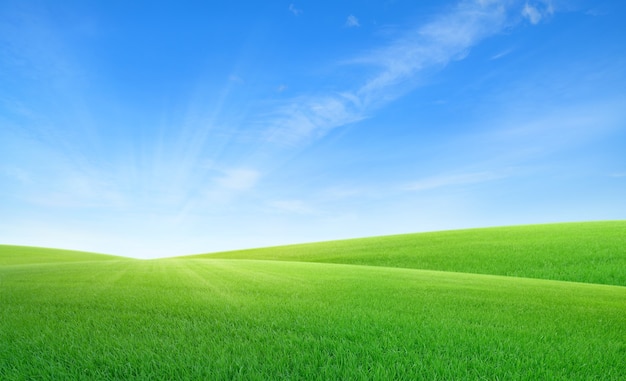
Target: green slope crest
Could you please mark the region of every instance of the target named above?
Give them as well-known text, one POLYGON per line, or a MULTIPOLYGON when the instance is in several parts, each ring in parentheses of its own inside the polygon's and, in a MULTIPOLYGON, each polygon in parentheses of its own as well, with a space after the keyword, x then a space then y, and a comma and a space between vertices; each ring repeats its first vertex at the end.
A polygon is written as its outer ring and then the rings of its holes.
POLYGON ((435 270, 535 278, 626 286, 626 221, 604 221, 600 222, 565 223, 459 230, 375 237, 245 250, 187 256, 183 258, 210 259, 256 259, 280 261, 319 262, 435 270))
POLYGON ((24 246, 4 245, 0 245, 0 266, 19 265, 51 264, 69 262, 101 261, 116 260, 131 260, 128 258, 111 255, 79 251, 56 249, 24 246))
MULTIPOLYGON (((594 222, 550 224, 445 231, 364 238, 263 248, 178 257, 174 259, 247 259, 281 261, 313 262, 391 267, 524 277, 626 286, 626 221, 594 222)), ((132 260, 124 257, 76 251, 17 246, 0 245, 0 266, 48 263, 117 260, 132 260)))

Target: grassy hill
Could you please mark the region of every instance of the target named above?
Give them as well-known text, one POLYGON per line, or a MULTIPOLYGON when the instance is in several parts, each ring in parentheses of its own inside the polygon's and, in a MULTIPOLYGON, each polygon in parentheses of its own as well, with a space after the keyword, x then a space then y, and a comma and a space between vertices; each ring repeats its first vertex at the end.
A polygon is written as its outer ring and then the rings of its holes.
POLYGON ((0 245, 0 266, 36 264, 72 262, 94 261, 115 260, 129 260, 129 258, 88 252, 54 249, 22 246, 0 245))
MULTIPOLYGON (((467 269, 472 260, 462 260, 462 235, 476 240, 467 243, 471 256, 480 254, 478 247, 496 247, 485 258, 494 258, 498 251, 518 260, 515 266, 535 266, 517 251, 530 252, 534 245, 517 227, 438 233, 410 236, 387 237, 297 246, 293 254, 283 247, 273 260, 259 259, 258 253, 270 254, 273 249, 247 251, 248 259, 219 259, 219 255, 243 255, 238 253, 144 261, 75 253, 67 260, 51 262, 48 249, 23 248, 21 264, 16 264, 17 248, 0 249, 0 380, 45 379, 113 380, 118 379, 212 379, 216 380, 317 379, 389 380, 442 379, 572 380, 577 379, 620 380, 626 372, 626 286, 571 282, 484 274, 503 265, 486 263, 480 273, 414 269, 405 264, 420 264, 409 251, 399 250, 395 268, 391 266, 393 238, 399 238, 397 247, 407 247, 407 241, 432 243, 432 263, 446 265, 434 252, 449 253, 450 267, 467 269), (328 262, 358 261, 358 252, 362 252, 361 264, 322 263, 324 252, 314 250, 316 245, 336 248, 328 262), (376 256, 376 241, 391 251, 376 256), (444 251, 445 241, 452 246, 444 251)), ((519 227, 535 231, 536 247, 554 248, 571 242, 558 232, 578 236, 578 245, 570 246, 572 262, 595 255, 597 263, 611 263, 618 280, 624 269, 615 258, 625 254, 611 240, 619 240, 617 230, 624 222, 519 227)), ((544 258, 554 251, 545 249, 544 258)), ((561 263, 566 254, 558 254, 561 263)), ((580 270, 589 264, 577 264, 580 270)))
POLYGON ((626 221, 608 221, 603 222, 568 223, 459 230, 365 238, 255 249, 218 253, 195 255, 187 258, 222 259, 253 259, 354 264, 377 266, 410 268, 536 278, 619 285, 626 286, 626 221))

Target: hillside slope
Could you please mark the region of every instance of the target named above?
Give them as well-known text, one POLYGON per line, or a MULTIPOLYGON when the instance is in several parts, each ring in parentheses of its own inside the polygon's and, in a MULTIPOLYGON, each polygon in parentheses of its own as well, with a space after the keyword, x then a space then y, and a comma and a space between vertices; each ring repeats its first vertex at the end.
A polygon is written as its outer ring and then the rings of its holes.
POLYGON ((55 249, 34 247, 22 246, 0 245, 0 266, 37 264, 92 261, 123 260, 131 260, 130 258, 94 253, 78 251, 55 249))
POLYGON ((435 270, 524 277, 626 286, 626 221, 607 221, 602 222, 567 223, 459 230, 366 238, 246 250, 189 256, 184 258, 223 259, 260 259, 267 260, 336 263, 435 270))
POLYGON ((551 279, 561 277, 599 279, 622 279, 624 270, 624 221, 482 229, 361 239, 189 257, 143 261, 105 255, 50 249, 0 246, 0 379, 226 379, 230 380, 267 379, 580 379, 621 380, 625 371, 626 287, 528 278, 528 273, 551 279), (409 267, 429 265, 457 270, 435 271, 409 267), (523 275, 516 277, 485 274, 515 270, 523 275), (219 259, 219 255, 240 257, 235 259, 219 259))

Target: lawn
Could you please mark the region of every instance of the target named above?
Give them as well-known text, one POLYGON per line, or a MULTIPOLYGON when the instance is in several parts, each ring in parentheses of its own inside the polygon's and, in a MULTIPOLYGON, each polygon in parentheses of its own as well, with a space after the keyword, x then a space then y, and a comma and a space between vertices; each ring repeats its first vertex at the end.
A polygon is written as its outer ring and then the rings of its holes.
MULTIPOLYGON (((181 258, 146 261, 28 248, 17 261, 15 247, 0 246, 0 282, 0 380, 59 379, 253 379, 444 379, 569 380, 580 379, 621 380, 626 372, 626 286, 485 274, 500 267, 487 262, 482 272, 439 271, 409 267, 409 252, 400 250, 396 266, 380 266, 367 259, 392 258, 388 251, 394 236, 320 244, 337 247, 370 241, 361 264, 319 262, 326 254, 320 251, 316 263, 284 259, 291 250, 278 248, 283 260, 259 259, 258 252, 268 254, 272 249, 247 251, 249 258, 181 258), (376 242, 383 242, 384 255, 374 256, 376 242)), ((624 239, 610 230, 621 223, 579 224, 581 237, 604 224, 609 232, 604 236, 624 239)), ((596 260, 605 264, 608 258, 624 258, 624 249, 594 251, 596 260)), ((581 252, 593 247, 618 247, 605 239, 601 242, 583 242, 577 246, 581 252)), ((543 245, 551 245, 555 226, 547 225, 543 245)), ((492 229, 469 231, 477 240, 485 231, 492 238, 499 236, 492 229)), ((356 261, 356 250, 346 250, 345 262, 356 261)), ((513 240, 505 253, 517 253, 519 240, 513 240)), ((315 259, 314 245, 305 245, 310 260, 315 259)), ((519 237, 514 228, 503 228, 502 234, 519 237)), ((571 252, 572 259, 587 258, 590 254, 571 252)), ((461 248, 461 238, 449 241, 454 249, 461 248)), ((613 269, 617 279, 623 276, 624 266, 613 269)), ((406 236, 399 236, 398 247, 406 247, 406 236)), ((331 262, 342 262, 337 248, 331 262)), ((498 247, 506 246, 504 238, 492 244, 498 247)), ((441 232, 458 237, 468 232, 441 232)), ((543 259, 549 262, 550 250, 543 251, 543 259)), ((451 257, 462 263, 462 253, 451 257)), ((490 238, 486 235, 481 242, 486 247, 490 238)), ((534 227, 538 237, 543 226, 534 227)), ((533 262, 524 259, 519 265, 533 262)))

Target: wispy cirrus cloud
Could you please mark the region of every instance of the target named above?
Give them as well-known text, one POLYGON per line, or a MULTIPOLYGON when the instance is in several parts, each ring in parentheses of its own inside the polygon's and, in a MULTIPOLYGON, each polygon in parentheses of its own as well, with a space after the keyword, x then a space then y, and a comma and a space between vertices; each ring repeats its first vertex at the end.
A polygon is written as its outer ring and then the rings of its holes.
POLYGON ((231 169, 223 171, 223 175, 216 179, 216 183, 222 188, 228 190, 241 191, 248 190, 254 187, 261 176, 260 172, 250 169, 241 168, 237 169, 231 169))
POLYGON ((542 19, 551 15, 554 13, 554 8, 551 1, 540 2, 532 3, 526 2, 522 10, 522 15, 526 18, 533 24, 539 23, 542 19))
POLYGON ((509 55, 510 54, 512 53, 514 49, 510 48, 505 50, 504 50, 497 53, 490 57, 490 60, 497 60, 509 55))
POLYGON ((292 3, 289 6, 289 11, 296 16, 298 16, 302 14, 303 12, 303 10, 298 8, 292 3))
POLYGON ((305 215, 315 215, 319 213, 316 209, 309 205, 305 202, 301 200, 290 199, 288 200, 278 200, 270 202, 269 205, 274 210, 285 213, 305 215))
MULTIPOLYGON (((444 66, 452 61, 465 58, 471 48, 484 39, 518 22, 521 15, 530 19, 534 25, 544 16, 555 12, 550 2, 538 1, 534 2, 508 1, 466 0, 460 2, 448 12, 433 17, 430 22, 410 30, 385 45, 347 61, 347 64, 366 68, 370 73, 352 87, 339 92, 299 96, 290 100, 278 108, 264 123, 268 131, 267 136, 270 141, 293 144, 323 136, 333 129, 368 118, 371 113, 415 87, 416 80, 423 71, 444 66)), ((347 19, 346 25, 356 26, 358 19, 347 19)))
POLYGON ((423 191, 447 187, 472 184, 481 183, 500 179, 506 177, 505 175, 487 171, 488 172, 479 172, 444 175, 425 178, 412 183, 405 186, 404 190, 413 191, 423 191))
POLYGON ((296 144, 307 138, 318 138, 335 128, 359 121, 366 118, 365 111, 360 103, 360 100, 350 93, 337 93, 321 96, 302 96, 294 99, 278 108, 271 117, 269 122, 270 126, 266 136, 269 141, 286 144, 296 144))
POLYGON ((356 27, 360 27, 360 23, 357 17, 353 15, 349 15, 346 20, 345 25, 347 27, 351 28, 356 27))

